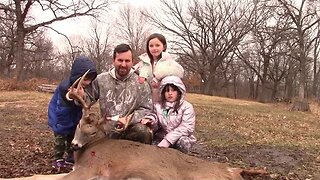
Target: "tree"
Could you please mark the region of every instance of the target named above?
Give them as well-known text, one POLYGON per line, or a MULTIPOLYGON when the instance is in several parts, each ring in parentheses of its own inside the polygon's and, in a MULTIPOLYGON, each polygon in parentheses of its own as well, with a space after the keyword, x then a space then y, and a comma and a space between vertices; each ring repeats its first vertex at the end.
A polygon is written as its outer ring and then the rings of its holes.
POLYGON ((11 0, 6 4, 0 3, 0 10, 5 11, 3 12, 9 11, 15 14, 13 21, 15 24, 15 29, 13 42, 14 46, 15 73, 15 77, 18 81, 22 79, 22 72, 25 67, 25 60, 24 53, 25 39, 26 35, 33 32, 39 28, 50 24, 54 22, 77 17, 82 16, 86 16, 97 17, 99 11, 105 8, 109 5, 109 1, 85 0, 71 1, 59 0, 55 1, 49 0, 38 1, 34 0, 11 0), (39 8, 39 6, 44 13, 50 13, 47 15, 53 18, 40 23, 34 23, 31 21, 30 10, 33 8, 39 8))
POLYGON ((0 71, 2 75, 6 76, 11 73, 10 72, 14 59, 14 40, 13 42, 14 36, 14 25, 13 18, 14 20, 14 15, 11 11, 5 10, 4 11, 0 11, 0 38, 0 71))
POLYGON ((213 93, 216 71, 219 66, 225 59, 229 55, 252 28, 252 21, 259 22, 258 18, 254 16, 254 13, 257 9, 257 4, 252 1, 225 1, 221 0, 215 1, 211 1, 207 0, 203 1, 196 0, 190 1, 187 7, 182 6, 187 1, 170 1, 161 0, 162 5, 161 12, 154 14, 150 12, 145 14, 155 25, 169 32, 172 37, 173 35, 174 51, 183 60, 182 64, 185 68, 187 70, 200 75, 203 81, 201 89, 202 93, 212 95, 213 93), (160 15, 165 13, 165 17, 160 15))
POLYGON ((105 28, 99 28, 98 24, 97 23, 93 23, 93 24, 90 35, 90 39, 88 39, 84 40, 84 47, 82 47, 84 53, 85 51, 91 59, 92 58, 96 63, 98 73, 100 73, 104 71, 108 71, 111 68, 112 64, 112 49, 109 41, 110 35, 110 29, 109 27, 105 28))
POLYGON ((316 9, 308 8, 308 7, 316 5, 310 1, 308 5, 306 0, 302 0, 300 6, 295 6, 294 2, 283 0, 277 0, 283 8, 285 12, 284 13, 290 17, 294 25, 292 28, 295 30, 297 48, 293 53, 294 57, 298 60, 299 64, 299 77, 300 75, 299 82, 299 99, 304 99, 306 94, 305 91, 306 90, 307 78, 308 69, 307 69, 309 62, 307 57, 312 43, 314 38, 311 37, 311 31, 314 26, 320 21, 320 19, 317 15, 316 9))
POLYGON ((320 53, 320 23, 319 21, 315 29, 316 35, 313 44, 313 54, 312 52, 313 60, 313 82, 312 93, 315 97, 319 98, 319 96, 320 94, 318 93, 319 89, 320 71, 319 61, 320 53))
POLYGON ((134 60, 138 60, 138 56, 144 52, 146 52, 146 40, 150 33, 150 28, 147 23, 147 18, 139 11, 143 11, 143 9, 139 10, 129 4, 122 7, 119 12, 119 17, 118 15, 116 26, 118 27, 117 30, 117 36, 126 41, 131 47, 133 51, 133 58, 134 60))
MULTIPOLYGON (((276 97, 277 90, 279 83, 287 73, 287 65, 288 61, 280 55, 284 53, 284 48, 286 40, 291 38, 291 34, 288 30, 291 25, 288 21, 288 17, 280 14, 274 10, 276 7, 275 5, 270 3, 265 3, 266 7, 268 7, 264 9, 264 17, 265 21, 255 25, 252 31, 252 37, 248 39, 248 43, 253 43, 250 49, 255 54, 253 58, 241 58, 244 63, 255 72, 261 84, 261 92, 258 97, 260 102, 265 102, 276 97), (261 61, 258 65, 252 61, 257 61, 257 60, 261 61), (268 92, 270 88, 272 92, 270 97, 268 92)), ((240 54, 249 50, 248 47, 245 46, 238 51, 240 54)))

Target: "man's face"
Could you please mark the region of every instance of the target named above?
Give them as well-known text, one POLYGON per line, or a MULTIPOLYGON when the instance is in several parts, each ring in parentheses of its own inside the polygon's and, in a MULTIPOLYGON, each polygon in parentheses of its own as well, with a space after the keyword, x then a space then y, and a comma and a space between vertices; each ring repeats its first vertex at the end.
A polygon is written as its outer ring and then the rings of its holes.
POLYGON ((113 59, 113 64, 115 68, 117 78, 122 79, 126 78, 130 71, 133 65, 132 57, 132 53, 131 51, 127 51, 127 52, 116 53, 116 56, 114 60, 113 59))

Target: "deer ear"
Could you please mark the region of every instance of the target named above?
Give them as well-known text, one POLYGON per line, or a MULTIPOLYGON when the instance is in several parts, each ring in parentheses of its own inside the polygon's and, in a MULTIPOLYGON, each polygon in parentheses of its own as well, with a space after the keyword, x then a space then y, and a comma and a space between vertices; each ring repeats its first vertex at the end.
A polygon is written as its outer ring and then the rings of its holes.
POLYGON ((105 120, 105 118, 100 118, 97 123, 98 125, 102 124, 105 120))

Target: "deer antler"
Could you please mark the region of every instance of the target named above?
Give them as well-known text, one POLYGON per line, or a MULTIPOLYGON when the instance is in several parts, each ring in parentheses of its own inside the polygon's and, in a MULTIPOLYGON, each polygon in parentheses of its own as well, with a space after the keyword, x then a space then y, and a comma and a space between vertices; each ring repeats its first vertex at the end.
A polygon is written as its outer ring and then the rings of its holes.
POLYGON ((86 113, 89 110, 92 104, 88 105, 83 98, 84 97, 81 97, 78 93, 81 87, 81 85, 85 77, 89 72, 91 70, 87 70, 84 75, 80 77, 74 82, 70 88, 70 89, 66 95, 67 100, 71 101, 74 100, 78 100, 83 107, 86 113), (77 88, 75 89, 76 84, 77 84, 77 88))
MULTIPOLYGON (((114 128, 114 132, 115 131, 119 133, 123 132, 128 126, 132 119, 133 113, 134 112, 137 100, 135 100, 133 104, 130 108, 126 115, 123 117, 118 119, 118 123, 117 124, 114 128), (120 120, 122 120, 123 118, 124 122, 120 120)), ((112 117, 109 119, 112 120, 112 117)))

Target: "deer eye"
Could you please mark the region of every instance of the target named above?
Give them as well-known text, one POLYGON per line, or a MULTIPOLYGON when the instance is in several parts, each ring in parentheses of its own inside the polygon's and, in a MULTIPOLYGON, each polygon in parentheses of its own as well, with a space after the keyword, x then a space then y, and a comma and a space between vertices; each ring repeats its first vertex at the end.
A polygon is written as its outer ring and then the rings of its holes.
POLYGON ((117 123, 115 127, 117 130, 122 130, 124 127, 125 126, 121 123, 117 123))
POLYGON ((89 135, 91 136, 95 136, 97 133, 98 132, 93 132, 89 135))

